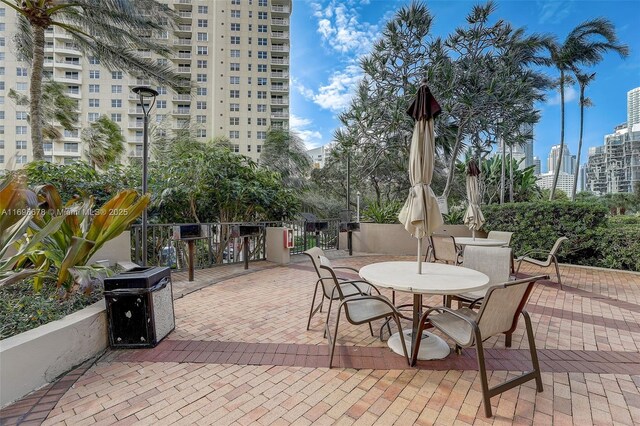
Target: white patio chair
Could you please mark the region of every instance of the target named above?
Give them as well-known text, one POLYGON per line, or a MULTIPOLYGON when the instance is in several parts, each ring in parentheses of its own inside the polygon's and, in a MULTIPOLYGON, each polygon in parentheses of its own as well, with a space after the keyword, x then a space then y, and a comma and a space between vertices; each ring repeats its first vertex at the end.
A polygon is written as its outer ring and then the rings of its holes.
POLYGON ((558 282, 562 290, 562 285, 558 262, 557 257, 557 253, 562 243, 569 239, 563 235, 562 237, 558 238, 549 252, 542 250, 532 250, 526 253, 517 259, 518 265, 515 273, 517 274, 523 262, 530 263, 542 267, 549 267, 553 263, 555 266, 558 282), (530 257, 532 254, 547 255, 546 260, 540 260, 530 257))
POLYGON ((449 235, 434 234, 430 236, 430 250, 426 253, 425 262, 430 254, 434 262, 444 262, 448 264, 459 265, 462 261, 461 250, 455 243, 455 238, 449 235))
MULTIPOLYGON (((506 231, 489 231, 487 235, 487 239, 492 239, 505 242, 505 247, 509 247, 512 237, 514 233, 506 231)), ((514 262, 513 249, 510 262, 511 266, 511 272, 514 272, 514 262)))
POLYGON ((490 288, 487 292, 480 310, 476 311, 471 308, 465 308, 454 310, 444 307, 435 307, 428 310, 422 315, 417 336, 417 342, 412 352, 412 365, 415 365, 423 330, 429 323, 453 340, 458 347, 467 348, 475 345, 482 389, 486 417, 492 417, 490 398, 522 384, 530 380, 535 380, 537 391, 542 392, 543 388, 535 343, 535 339, 529 314, 523 309, 530 295, 536 281, 540 279, 548 279, 548 276, 537 276, 516 281, 507 282, 490 288), (491 337, 501 333, 512 333, 516 329, 520 313, 524 317, 531 359, 533 366, 533 370, 489 389, 484 354, 483 342, 491 337))
MULTIPOLYGON (((381 295, 364 295, 358 294, 347 296, 343 291, 344 285, 338 279, 335 274, 334 270, 330 265, 326 257, 320 256, 320 269, 323 273, 322 281, 324 286, 327 285, 332 287, 330 294, 337 294, 340 302, 336 316, 335 330, 332 336, 329 325, 329 316, 326 321, 325 332, 328 338, 330 347, 330 355, 329 368, 331 368, 334 355, 338 332, 341 313, 344 307, 345 317, 349 323, 356 325, 367 323, 373 336, 371 322, 380 319, 384 319, 393 318, 397 326, 400 333, 402 333, 399 313, 389 299, 381 295)), ((403 351, 408 364, 409 364, 409 357, 404 339, 401 340, 403 351)))

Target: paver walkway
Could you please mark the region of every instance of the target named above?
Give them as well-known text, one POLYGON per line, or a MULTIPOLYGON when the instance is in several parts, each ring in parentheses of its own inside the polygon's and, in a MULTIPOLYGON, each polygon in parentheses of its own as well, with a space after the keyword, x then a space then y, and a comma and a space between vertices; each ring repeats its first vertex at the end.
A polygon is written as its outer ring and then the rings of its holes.
MULTIPOLYGON (((252 266, 251 271, 235 270, 195 273, 203 282, 175 285, 182 297, 175 300, 176 330, 153 350, 109 350, 95 365, 82 367, 58 383, 27 398, 21 408, 39 402, 27 415, 19 416, 20 403, 0 413, 2 425, 32 420, 46 424, 312 424, 478 424, 507 423, 530 424, 640 424, 640 274, 562 266, 563 290, 550 280, 537 285, 527 308, 532 315, 543 375, 544 392, 536 393, 532 382, 493 398, 494 418, 486 419, 481 408, 480 384, 472 349, 439 361, 424 361, 412 369, 369 332, 367 327, 341 323, 337 361, 341 368, 328 369, 328 347, 322 336, 322 314, 313 318, 311 330, 305 331, 315 274, 306 262, 279 267, 263 262, 252 266), (189 293, 192 288, 202 287, 209 280, 220 282, 189 293)), ((511 349, 505 349, 503 337, 491 338, 486 344, 492 384, 530 367, 523 323, 518 327, 511 349)), ((336 260, 335 263, 357 267, 391 257, 364 256, 336 260)), ((524 269, 524 273, 539 273, 539 269, 524 269)), ((440 296, 425 303, 441 303, 440 296)))

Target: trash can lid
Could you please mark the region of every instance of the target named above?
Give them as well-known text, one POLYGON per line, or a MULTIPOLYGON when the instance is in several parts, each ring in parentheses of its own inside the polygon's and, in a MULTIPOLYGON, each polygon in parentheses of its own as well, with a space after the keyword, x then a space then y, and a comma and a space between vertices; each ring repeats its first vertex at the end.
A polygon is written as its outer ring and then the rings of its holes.
POLYGON ((104 279, 104 287, 105 291, 113 290, 123 288, 148 288, 153 286, 165 277, 170 276, 170 268, 166 267, 153 266, 151 267, 136 267, 130 270, 118 274, 104 279))

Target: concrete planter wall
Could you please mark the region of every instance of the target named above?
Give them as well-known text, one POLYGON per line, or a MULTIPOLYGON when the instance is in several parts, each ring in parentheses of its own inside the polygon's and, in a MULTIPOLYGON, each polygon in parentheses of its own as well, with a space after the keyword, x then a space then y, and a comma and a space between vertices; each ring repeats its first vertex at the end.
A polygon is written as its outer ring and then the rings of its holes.
POLYGON ((104 299, 64 318, 0 341, 0 408, 43 386, 74 367, 104 351, 108 345, 107 332, 107 323, 105 303, 104 299))
MULTIPOLYGON (((417 240, 407 232, 402 224, 394 224, 360 223, 360 232, 353 232, 352 241, 354 252, 383 254, 394 255, 415 255, 417 248, 417 240)), ((471 236, 471 231, 464 225, 443 225, 435 232, 457 236, 471 236)), ((340 233, 340 249, 347 249, 347 233, 340 233)), ((486 233, 479 231, 475 235, 481 237, 486 237, 486 233)), ((425 238, 423 242, 424 254, 428 244, 425 238)))

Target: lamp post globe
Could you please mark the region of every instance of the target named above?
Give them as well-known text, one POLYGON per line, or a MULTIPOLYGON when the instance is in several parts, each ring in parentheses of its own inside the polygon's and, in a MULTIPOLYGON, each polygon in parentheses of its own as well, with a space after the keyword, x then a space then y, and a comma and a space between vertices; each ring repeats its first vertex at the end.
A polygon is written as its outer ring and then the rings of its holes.
MULTIPOLYGON (((147 194, 147 185, 148 139, 148 121, 150 112, 155 103, 156 97, 160 94, 154 89, 147 86, 137 86, 132 88, 132 92, 138 95, 143 114, 143 147, 142 170, 142 194, 147 194), (145 104, 146 101, 150 103, 145 104)), ((141 260, 142 266, 146 266, 147 262, 147 208, 145 207, 142 213, 141 252, 142 259, 141 260)))

